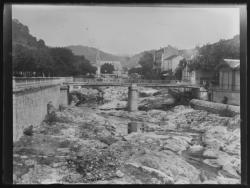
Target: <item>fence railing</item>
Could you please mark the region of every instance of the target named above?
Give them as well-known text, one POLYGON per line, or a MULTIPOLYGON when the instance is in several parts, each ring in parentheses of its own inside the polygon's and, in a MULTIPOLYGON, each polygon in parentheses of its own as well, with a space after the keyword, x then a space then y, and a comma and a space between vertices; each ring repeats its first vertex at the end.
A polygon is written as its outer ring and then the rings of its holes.
POLYGON ((240 84, 234 84, 230 85, 226 84, 222 84, 214 86, 213 87, 212 85, 211 90, 216 91, 228 91, 226 92, 230 91, 235 92, 240 92, 240 84))
POLYGON ((19 89, 35 87, 45 86, 49 85, 53 85, 62 84, 64 82, 68 82, 73 81, 73 77, 13 77, 13 88, 14 90, 19 89))
POLYGON ((176 80, 157 80, 139 79, 133 79, 115 78, 78 78, 80 77, 72 79, 74 82, 78 82, 95 83, 127 83, 147 83, 164 84, 174 84, 180 81, 176 80))

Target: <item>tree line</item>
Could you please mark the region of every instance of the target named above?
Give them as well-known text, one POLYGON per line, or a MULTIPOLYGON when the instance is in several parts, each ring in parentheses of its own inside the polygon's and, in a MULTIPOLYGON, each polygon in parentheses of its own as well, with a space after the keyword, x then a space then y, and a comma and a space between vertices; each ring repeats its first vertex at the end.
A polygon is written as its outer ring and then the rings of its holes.
POLYGON ((43 46, 40 48, 33 48, 29 46, 25 46, 18 44, 16 44, 13 49, 13 56, 12 60, 13 70, 14 76, 67 76, 84 75, 88 74, 95 73, 96 67, 92 66, 88 60, 83 56, 78 56, 73 54, 71 50, 61 47, 50 48, 50 47, 43 46))

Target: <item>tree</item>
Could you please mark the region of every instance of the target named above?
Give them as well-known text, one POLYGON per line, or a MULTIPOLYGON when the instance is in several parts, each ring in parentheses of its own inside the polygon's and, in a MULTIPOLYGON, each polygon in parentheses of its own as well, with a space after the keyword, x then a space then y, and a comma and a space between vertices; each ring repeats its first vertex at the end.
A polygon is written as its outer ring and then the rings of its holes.
POLYGON ((222 59, 227 58, 238 59, 240 55, 240 50, 239 35, 236 35, 233 39, 225 40, 220 40, 219 42, 212 44, 207 44, 201 47, 197 47, 198 53, 199 54, 195 58, 191 60, 188 66, 189 66, 190 70, 201 69, 199 70, 210 71, 215 71, 215 68, 218 63, 221 62, 222 59))
POLYGON ((180 61, 176 69, 175 68, 175 72, 174 75, 177 80, 181 80, 182 78, 182 71, 185 67, 187 64, 187 62, 185 58, 181 60, 180 61))
POLYGON ((154 60, 153 59, 153 55, 151 53, 147 52, 145 52, 141 58, 140 57, 139 63, 141 66, 141 68, 137 70, 141 71, 141 73, 145 79, 159 79, 160 77, 160 75, 156 74, 153 70, 153 64, 154 60))
POLYGON ((84 56, 75 56, 75 68, 76 70, 75 75, 86 75, 88 73, 95 73, 97 68, 91 65, 89 61, 87 59, 86 60, 84 56))
POLYGON ((130 69, 129 69, 128 73, 130 74, 137 73, 141 75, 142 75, 142 68, 140 67, 134 67, 130 69))
POLYGON ((113 65, 109 63, 106 63, 102 65, 101 68, 101 73, 103 73, 112 74, 114 70, 115 70, 113 65))
POLYGON ((75 58, 74 55, 71 50, 70 50, 66 48, 62 48, 56 47, 58 48, 50 48, 50 54, 52 57, 54 61, 53 66, 53 70, 55 71, 55 75, 58 76, 70 76, 74 74, 75 72, 74 62, 75 58))
POLYGON ((13 71, 16 72, 28 72, 30 73, 35 71, 36 70, 35 57, 33 51, 33 50, 27 48, 20 45, 17 45, 13 50, 13 71))

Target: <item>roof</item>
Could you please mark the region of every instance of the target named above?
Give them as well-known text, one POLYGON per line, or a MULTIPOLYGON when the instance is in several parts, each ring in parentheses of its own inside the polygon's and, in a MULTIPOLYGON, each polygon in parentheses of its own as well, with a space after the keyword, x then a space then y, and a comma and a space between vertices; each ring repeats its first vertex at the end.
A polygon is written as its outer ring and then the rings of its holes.
POLYGON ((240 60, 238 59, 223 59, 216 67, 215 69, 217 70, 224 67, 229 68, 234 70, 239 69, 240 69, 240 60))
POLYGON ((238 59, 223 59, 224 61, 230 68, 235 69, 240 68, 240 60, 238 59))
POLYGON ((170 59, 178 55, 179 55, 179 53, 178 49, 175 48, 169 45, 168 46, 164 48, 163 59, 166 59, 164 60, 169 59, 170 59))
POLYGON ((180 56, 178 55, 172 55, 164 59, 165 60, 173 59, 174 58, 180 56))

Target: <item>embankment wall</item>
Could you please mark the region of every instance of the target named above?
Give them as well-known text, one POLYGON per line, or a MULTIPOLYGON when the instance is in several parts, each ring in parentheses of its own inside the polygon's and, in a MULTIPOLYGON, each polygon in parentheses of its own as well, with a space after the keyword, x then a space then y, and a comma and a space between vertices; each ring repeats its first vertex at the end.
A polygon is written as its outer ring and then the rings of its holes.
POLYGON ((47 104, 51 101, 56 108, 58 108, 59 104, 67 104, 67 101, 65 101, 67 98, 67 92, 64 90, 60 90, 60 85, 54 85, 52 86, 47 86, 36 88, 32 88, 15 92, 13 92, 13 142, 17 141, 23 134, 23 130, 27 127, 31 125, 35 126, 40 124, 44 119, 47 113, 47 104))

